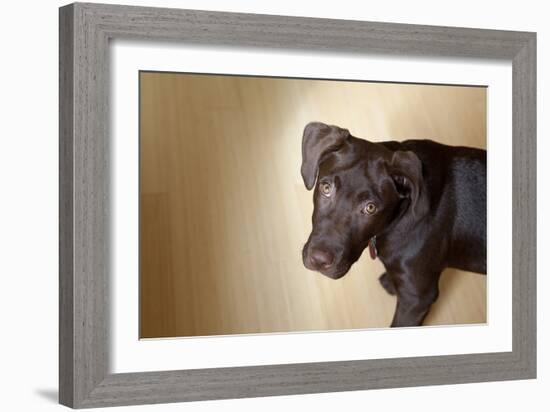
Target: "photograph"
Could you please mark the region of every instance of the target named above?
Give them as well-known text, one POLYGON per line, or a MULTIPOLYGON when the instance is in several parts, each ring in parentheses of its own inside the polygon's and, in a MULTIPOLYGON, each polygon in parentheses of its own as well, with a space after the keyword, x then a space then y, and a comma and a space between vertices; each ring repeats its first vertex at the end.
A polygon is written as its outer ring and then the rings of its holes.
POLYGON ((549 83, 550 27, 544 2, 413 2, 338 2, 181 0, 67 1, 4 2, 2 85, 2 231, 2 334, 3 411, 58 412, 65 410, 164 412, 349 412, 371 410, 407 412, 535 411, 549 409, 550 359, 543 351, 550 345, 550 307, 544 299, 550 263, 543 252, 550 241, 550 198, 545 176, 550 175, 549 115, 549 83))
POLYGON ((413 84, 346 79, 320 79, 151 71, 139 71, 139 339, 337 331, 398 327, 444 327, 487 323, 487 242, 487 87, 476 85, 413 84))

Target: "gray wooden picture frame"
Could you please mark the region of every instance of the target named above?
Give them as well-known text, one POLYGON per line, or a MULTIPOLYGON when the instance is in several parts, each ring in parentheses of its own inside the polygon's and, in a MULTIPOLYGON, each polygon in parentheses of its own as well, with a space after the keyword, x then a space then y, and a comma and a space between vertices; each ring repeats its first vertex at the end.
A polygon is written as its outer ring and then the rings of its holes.
POLYGON ((75 408, 296 394, 536 378, 536 33, 350 21, 310 18, 76 3, 60 8, 60 194, 59 403, 75 408), (137 39, 186 42, 201 45, 234 45, 252 47, 294 49, 300 51, 315 50, 505 59, 513 64, 513 348, 511 352, 385 359, 116 374, 109 373, 109 284, 108 280, 109 232, 109 47, 109 39, 137 39))

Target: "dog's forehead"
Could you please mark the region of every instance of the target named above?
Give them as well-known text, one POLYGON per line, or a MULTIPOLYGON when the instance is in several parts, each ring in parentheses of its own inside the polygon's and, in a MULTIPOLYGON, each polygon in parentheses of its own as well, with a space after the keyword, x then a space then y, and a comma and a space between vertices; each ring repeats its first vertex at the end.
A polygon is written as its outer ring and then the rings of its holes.
POLYGON ((327 154, 322 158, 319 169, 321 175, 326 175, 340 173, 353 173, 359 176, 369 177, 370 175, 379 173, 383 165, 383 161, 386 154, 384 150, 381 150, 380 145, 356 138, 352 138, 336 151, 327 154))

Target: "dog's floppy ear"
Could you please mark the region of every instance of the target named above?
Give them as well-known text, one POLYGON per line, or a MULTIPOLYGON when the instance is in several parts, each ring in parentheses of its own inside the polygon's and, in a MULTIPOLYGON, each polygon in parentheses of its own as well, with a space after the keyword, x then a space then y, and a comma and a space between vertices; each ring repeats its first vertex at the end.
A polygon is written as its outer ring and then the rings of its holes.
POLYGON ((318 122, 311 122, 304 128, 302 143, 302 161, 301 172, 304 183, 307 189, 311 190, 315 183, 318 173, 319 161, 324 154, 337 149, 346 140, 349 135, 348 130, 318 122))
POLYGON ((411 200, 411 208, 414 216, 417 218, 424 216, 428 211, 429 207, 427 195, 424 190, 424 184, 422 170, 422 163, 416 154, 411 151, 395 151, 390 162, 391 174, 398 188, 406 191, 411 200))

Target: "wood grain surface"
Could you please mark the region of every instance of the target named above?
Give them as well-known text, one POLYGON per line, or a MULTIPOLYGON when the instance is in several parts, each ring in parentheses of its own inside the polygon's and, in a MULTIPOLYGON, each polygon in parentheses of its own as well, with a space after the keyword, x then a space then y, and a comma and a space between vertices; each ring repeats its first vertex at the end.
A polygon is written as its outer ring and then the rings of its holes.
MULTIPOLYGON (((380 287, 377 278, 384 271, 381 263, 364 254, 343 279, 335 281, 305 269, 301 260, 301 249, 311 229, 312 195, 304 186, 300 174, 302 129, 308 121, 317 120, 349 128, 353 135, 373 141, 427 138, 454 145, 486 148, 486 88, 207 75, 142 72, 140 76, 140 243, 141 338, 230 334, 375 328, 388 327, 393 315, 396 300, 380 287)), ((486 322, 486 277, 448 268, 441 279, 441 294, 425 323, 430 326, 486 322)))

